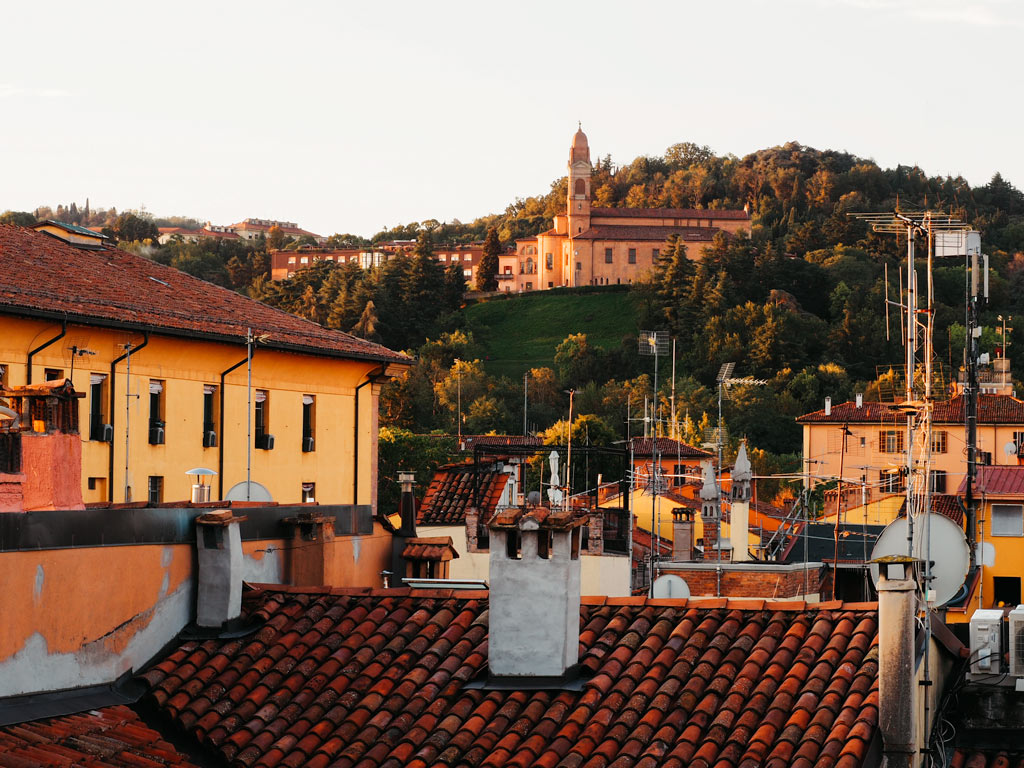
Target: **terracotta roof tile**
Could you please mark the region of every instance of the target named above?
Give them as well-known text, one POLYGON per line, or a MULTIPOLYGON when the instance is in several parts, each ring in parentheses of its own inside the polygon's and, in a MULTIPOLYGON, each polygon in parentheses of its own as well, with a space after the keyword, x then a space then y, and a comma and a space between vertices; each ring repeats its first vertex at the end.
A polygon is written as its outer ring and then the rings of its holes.
POLYGON ((414 765, 531 766, 625 766, 742 765, 746 761, 814 764, 825 754, 832 761, 861 755, 876 730, 877 715, 876 615, 872 604, 855 609, 835 602, 818 611, 797 601, 778 609, 761 601, 585 600, 581 610, 581 665, 594 673, 579 692, 465 689, 466 682, 486 673, 488 600, 443 590, 364 594, 267 589, 246 593, 246 613, 265 613, 269 621, 254 639, 185 646, 144 679, 151 687, 148 697, 202 743, 241 765, 398 767, 414 765), (248 667, 266 658, 271 665, 255 675, 242 674, 232 688, 209 685, 239 662, 248 667), (201 706, 221 718, 200 725, 184 716, 201 697, 213 697, 201 706), (180 712, 167 703, 179 694, 185 701, 180 712), (287 659, 288 673, 273 668, 287 659))
POLYGON ((348 334, 326 328, 143 257, 112 248, 85 250, 30 229, 0 224, 0 312, 37 316, 43 314, 65 316, 73 322, 115 324, 120 327, 244 344, 248 327, 258 334, 270 334, 265 347, 339 357, 350 357, 399 364, 412 362, 407 356, 348 334))
POLYGON ((0 728, 0 765, 8 768, 48 766, 111 766, 117 768, 195 768, 194 764, 143 722, 134 711, 125 706, 113 706, 72 715, 38 720, 0 728))
POLYGON ((479 482, 477 492, 484 520, 491 518, 510 476, 503 472, 498 471, 497 464, 482 464, 478 478, 473 464, 451 464, 437 468, 417 512, 417 523, 423 525, 456 526, 465 524, 466 510, 473 505, 474 489, 479 482))
POLYGON ((665 460, 675 457, 709 459, 713 457, 712 453, 673 439, 664 437, 654 438, 644 438, 636 437, 631 439, 630 446, 634 456, 643 458, 652 457, 656 448, 665 460))
MULTIPOLYGON (((846 402, 832 406, 829 416, 822 409, 796 418, 797 423, 831 423, 838 424, 851 423, 906 424, 906 415, 893 409, 891 403, 871 402, 865 401, 860 409, 854 402, 846 402)), ((978 405, 978 423, 997 424, 1024 424, 1024 401, 1007 395, 980 394, 978 405)), ((966 400, 961 394, 946 401, 934 403, 933 423, 964 425, 966 400)))

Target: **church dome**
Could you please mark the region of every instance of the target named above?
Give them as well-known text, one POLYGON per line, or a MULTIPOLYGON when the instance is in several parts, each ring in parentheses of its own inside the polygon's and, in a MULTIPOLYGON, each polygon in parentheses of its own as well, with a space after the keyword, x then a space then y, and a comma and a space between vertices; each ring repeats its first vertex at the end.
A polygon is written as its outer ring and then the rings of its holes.
POLYGON ((579 129, 575 134, 572 141, 570 157, 571 162, 582 160, 589 162, 589 146, 587 138, 580 125, 579 129))

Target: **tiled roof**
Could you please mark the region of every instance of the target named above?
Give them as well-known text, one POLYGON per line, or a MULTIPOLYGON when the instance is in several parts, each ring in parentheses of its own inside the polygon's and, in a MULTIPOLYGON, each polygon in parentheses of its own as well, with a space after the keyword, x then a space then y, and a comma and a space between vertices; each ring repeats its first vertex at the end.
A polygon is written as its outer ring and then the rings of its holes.
POLYGON ((441 537, 419 537, 407 539, 401 556, 407 559, 441 561, 446 561, 458 558, 459 554, 454 548, 451 536, 441 537))
POLYGON ((124 706, 113 706, 78 714, 33 721, 0 728, 0 766, 7 768, 30 768, 34 766, 66 766, 136 768, 158 768, 163 767, 194 768, 193 764, 140 719, 132 710, 124 706))
POLYGON ((668 208, 615 208, 593 207, 591 211, 591 218, 608 217, 635 218, 639 217, 650 218, 689 218, 712 219, 749 220, 750 216, 746 211, 734 209, 690 209, 668 208))
POLYGON ((955 751, 950 764, 950 768, 1024 768, 1024 754, 1020 751, 1010 751, 1000 750, 982 751, 960 748, 955 751))
POLYGON ((581 691, 468 689, 467 683, 484 677, 488 659, 488 592, 294 589, 249 593, 245 608, 267 622, 250 638, 184 643, 141 677, 151 686, 146 698, 203 744, 215 750, 232 765, 249 767, 382 768, 441 766, 574 768, 616 766, 683 768, 687 766, 861 766, 876 731, 878 715, 876 605, 825 603, 811 610, 802 602, 772 604, 762 600, 648 600, 644 598, 584 598, 580 618, 580 664, 585 676, 581 691))
POLYGON ((525 436, 517 435, 468 435, 462 434, 460 450, 471 451, 478 446, 496 447, 515 446, 539 446, 543 443, 540 438, 530 435, 525 436))
MULTIPOLYGON (((865 401, 860 409, 853 401, 831 406, 831 414, 826 416, 823 409, 796 418, 798 423, 893 423, 906 424, 906 419, 903 414, 892 409, 891 404, 865 401)), ((1007 395, 980 394, 978 406, 978 422, 994 424, 1024 424, 1024 401, 1007 395)), ((966 399, 961 394, 947 401, 934 403, 933 424, 965 424, 966 399)))
POLYGON ((281 230, 283 234, 291 236, 308 236, 320 237, 314 233, 298 227, 265 224, 247 220, 242 222, 231 225, 235 230, 268 232, 273 226, 278 226, 281 230))
POLYGON ((97 230, 54 220, 46 220, 38 222, 33 227, 33 229, 40 228, 47 226, 53 226, 71 233, 99 239, 108 239, 97 230))
MULTIPOLYGON (((418 510, 417 523, 424 525, 464 525, 466 510, 473 504, 474 482, 474 464, 450 464, 437 468, 418 510)), ((483 464, 481 468, 479 491, 480 507, 485 520, 493 512, 508 482, 509 475, 498 471, 496 464, 483 464)))
MULTIPOLYGON (((981 465, 977 467, 977 476, 975 482, 975 489, 977 493, 989 495, 1024 496, 1024 466, 981 465)), ((966 477, 962 480, 957 494, 963 495, 966 491, 966 477)))
POLYGON ((684 442, 665 437, 653 438, 644 438, 636 437, 631 439, 630 447, 635 457, 653 457, 656 448, 665 460, 675 457, 708 459, 713 457, 712 453, 689 445, 684 442))
POLYGON ((330 330, 156 262, 116 249, 84 250, 28 228, 0 225, 0 312, 45 317, 67 317, 71 322, 94 323, 244 344, 248 327, 258 334, 270 334, 266 347, 338 357, 352 357, 383 362, 410 363, 407 356, 339 331, 330 330))
POLYGON ((596 225, 573 237, 577 240, 601 240, 616 241, 625 240, 665 242, 670 235, 679 235, 683 240, 691 242, 710 242, 720 230, 713 227, 673 227, 636 225, 630 226, 606 225, 596 225))

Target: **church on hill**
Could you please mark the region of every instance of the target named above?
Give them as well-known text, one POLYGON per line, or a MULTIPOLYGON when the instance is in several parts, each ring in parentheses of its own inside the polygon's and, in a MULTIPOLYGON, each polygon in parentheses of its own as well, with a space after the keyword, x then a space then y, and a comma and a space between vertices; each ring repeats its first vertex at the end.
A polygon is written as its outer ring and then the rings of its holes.
POLYGON ((588 139, 580 128, 573 137, 569 155, 567 204, 565 212, 554 217, 553 228, 536 236, 517 240, 515 253, 501 256, 499 274, 499 291, 520 292, 572 286, 627 284, 640 280, 658 261, 661 249, 670 235, 678 235, 687 246, 689 258, 698 259, 717 232, 734 233, 750 229, 750 216, 746 210, 727 210, 656 208, 604 208, 591 206, 591 183, 592 169, 588 139))

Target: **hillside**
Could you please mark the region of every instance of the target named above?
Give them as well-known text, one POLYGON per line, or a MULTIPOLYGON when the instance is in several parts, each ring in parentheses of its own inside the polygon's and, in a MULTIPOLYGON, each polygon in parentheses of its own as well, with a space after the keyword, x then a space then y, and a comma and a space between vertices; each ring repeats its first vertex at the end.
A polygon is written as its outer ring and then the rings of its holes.
POLYGON ((575 294, 552 291, 482 301, 471 305, 465 310, 466 328, 484 351, 484 367, 488 374, 519 379, 532 367, 552 366, 556 346, 572 333, 586 333, 591 345, 607 350, 618 348, 624 336, 636 335, 636 295, 627 291, 615 290, 575 294))

